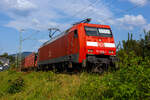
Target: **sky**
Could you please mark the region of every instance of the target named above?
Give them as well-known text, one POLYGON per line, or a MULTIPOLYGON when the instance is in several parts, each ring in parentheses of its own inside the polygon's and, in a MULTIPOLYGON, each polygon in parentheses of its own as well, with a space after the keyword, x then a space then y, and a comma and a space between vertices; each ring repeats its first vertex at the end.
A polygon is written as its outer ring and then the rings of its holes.
POLYGON ((144 36, 143 35, 144 28, 146 31, 150 30, 150 12, 149 14, 150 6, 150 0, 1 0, 0 5, 0 54, 6 52, 10 54, 15 53, 19 51, 19 40, 20 30, 24 29, 22 36, 24 40, 22 44, 22 51, 26 51, 37 52, 38 48, 45 42, 49 39, 48 34, 48 28, 55 28, 55 27, 59 28, 62 32, 71 27, 73 23, 77 22, 86 18, 92 18, 91 23, 98 24, 110 25, 115 39, 116 44, 123 40, 127 40, 128 32, 133 33, 133 39, 140 39, 140 35, 144 36))

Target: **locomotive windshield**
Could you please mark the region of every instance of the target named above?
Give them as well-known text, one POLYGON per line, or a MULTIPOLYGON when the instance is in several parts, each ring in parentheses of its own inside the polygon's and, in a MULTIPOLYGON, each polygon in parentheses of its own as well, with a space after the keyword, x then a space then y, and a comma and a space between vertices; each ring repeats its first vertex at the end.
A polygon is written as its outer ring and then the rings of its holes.
POLYGON ((95 36, 108 37, 112 37, 112 33, 110 29, 105 28, 101 28, 89 27, 85 27, 86 34, 89 36, 95 36))

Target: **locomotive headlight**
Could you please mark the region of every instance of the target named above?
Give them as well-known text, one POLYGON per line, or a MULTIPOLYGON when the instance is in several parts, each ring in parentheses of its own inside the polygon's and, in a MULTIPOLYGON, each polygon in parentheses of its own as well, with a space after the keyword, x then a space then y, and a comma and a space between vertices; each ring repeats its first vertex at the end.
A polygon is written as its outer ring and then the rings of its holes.
POLYGON ((108 52, 111 53, 111 51, 108 52))
POLYGON ((109 53, 114 53, 114 51, 109 51, 109 53))
POLYGON ((90 53, 94 51, 92 49, 88 49, 88 53, 89 51, 90 53))

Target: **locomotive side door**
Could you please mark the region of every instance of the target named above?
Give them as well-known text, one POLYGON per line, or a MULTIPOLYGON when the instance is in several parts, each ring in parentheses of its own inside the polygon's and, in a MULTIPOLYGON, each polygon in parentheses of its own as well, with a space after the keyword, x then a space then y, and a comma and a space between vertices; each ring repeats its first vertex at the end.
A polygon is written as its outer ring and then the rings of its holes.
POLYGON ((77 54, 79 50, 78 38, 78 34, 77 30, 75 30, 68 33, 68 41, 67 46, 68 44, 67 49, 67 54, 69 55, 70 59, 70 60, 74 60, 74 57, 73 56, 77 54))
POLYGON ((71 48, 72 50, 71 46, 72 42, 72 38, 71 33, 73 32, 69 32, 67 38, 67 55, 69 56, 71 53, 71 48))

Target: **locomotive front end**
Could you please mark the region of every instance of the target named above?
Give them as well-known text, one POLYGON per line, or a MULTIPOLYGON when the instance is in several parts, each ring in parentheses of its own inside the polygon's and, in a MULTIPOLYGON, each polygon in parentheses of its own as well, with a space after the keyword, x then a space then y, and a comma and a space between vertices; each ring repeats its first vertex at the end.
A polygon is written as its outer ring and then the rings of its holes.
POLYGON ((97 26, 92 25, 94 26, 86 26, 84 27, 86 36, 86 53, 87 61, 91 63, 95 63, 106 64, 110 65, 108 64, 114 63, 115 58, 116 54, 116 48, 113 36, 111 29, 108 25, 98 25, 100 26, 96 25, 97 26))

